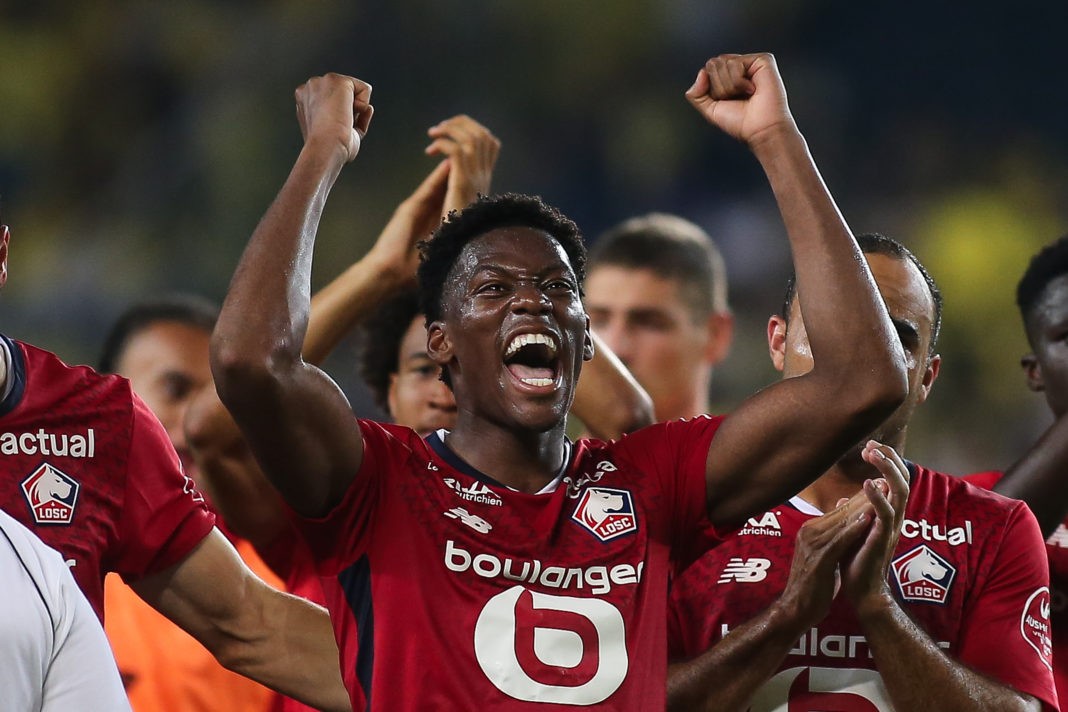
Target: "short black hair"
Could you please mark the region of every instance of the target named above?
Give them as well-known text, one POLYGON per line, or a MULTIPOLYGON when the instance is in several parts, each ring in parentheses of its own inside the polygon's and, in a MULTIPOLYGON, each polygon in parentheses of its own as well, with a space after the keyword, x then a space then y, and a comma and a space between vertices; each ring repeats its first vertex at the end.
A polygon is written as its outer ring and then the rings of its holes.
POLYGON ((214 327, 219 313, 218 305, 202 297, 189 294, 174 294, 157 299, 136 303, 127 308, 116 320, 106 336, 98 367, 101 372, 111 373, 115 371, 130 340, 144 329, 158 322, 177 322, 201 329, 210 334, 214 327))
POLYGON ((1050 282, 1068 273, 1068 234, 1046 246, 1032 257, 1017 287, 1016 294, 1016 301, 1030 339, 1030 321, 1036 306, 1050 282))
POLYGON ((507 227, 527 227, 546 232, 561 245, 581 286, 585 276, 586 252, 579 227, 557 209, 546 204, 540 197, 515 193, 506 193, 490 196, 482 196, 459 212, 452 211, 427 241, 420 242, 421 260, 418 270, 419 303, 428 325, 442 317, 445 286, 457 260, 466 245, 474 239, 495 229, 507 227))
POLYGON ((694 223, 679 216, 662 213, 652 213, 626 220, 605 232, 594 242, 589 255, 589 269, 610 265, 632 270, 642 269, 649 270, 661 278, 679 282, 681 294, 696 321, 704 321, 710 314, 728 311, 727 276, 723 258, 717 246, 707 232, 694 223))
POLYGON ((390 376, 400 371, 399 351, 401 342, 413 319, 420 314, 417 293, 413 290, 406 290, 383 303, 358 329, 360 343, 357 359, 357 370, 368 386, 377 405, 385 412, 390 413, 388 399, 390 376))
MULTIPOLYGON (((934 308, 934 316, 928 354, 933 356, 941 328, 943 305, 943 298, 936 282, 916 256, 899 241, 879 233, 866 233, 856 236, 856 240, 863 254, 882 254, 901 260, 908 260, 918 269, 928 287, 934 308)), ((780 316, 788 321, 790 307, 796 295, 796 275, 791 275, 788 281, 780 316)))

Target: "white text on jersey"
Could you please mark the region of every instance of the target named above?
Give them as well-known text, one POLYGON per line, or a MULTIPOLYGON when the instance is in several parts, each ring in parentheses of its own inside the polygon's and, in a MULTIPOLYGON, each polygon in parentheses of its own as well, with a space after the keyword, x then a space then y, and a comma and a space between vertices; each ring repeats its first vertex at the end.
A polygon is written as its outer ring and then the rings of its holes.
POLYGON ((473 554, 448 539, 444 554, 444 564, 451 572, 462 573, 470 570, 481 577, 489 579, 502 578, 513 581, 540 584, 548 588, 565 589, 582 589, 588 587, 592 594, 605 594, 611 591, 612 584, 621 585, 637 584, 641 580, 644 562, 640 562, 636 565, 620 564, 611 567, 597 566, 568 568, 557 566, 545 566, 538 560, 517 561, 487 553, 473 554))
POLYGON ((35 432, 16 433, 8 432, 0 433, 0 455, 16 455, 20 454, 80 458, 93 458, 95 450, 95 436, 93 428, 89 428, 85 434, 69 434, 65 433, 55 434, 47 433, 43 428, 35 432))
POLYGON ((962 526, 948 528, 944 525, 932 524, 923 519, 917 521, 905 519, 902 525, 901 533, 904 538, 913 539, 918 537, 928 541, 946 541, 949 545, 972 544, 972 524, 970 520, 966 520, 962 526))

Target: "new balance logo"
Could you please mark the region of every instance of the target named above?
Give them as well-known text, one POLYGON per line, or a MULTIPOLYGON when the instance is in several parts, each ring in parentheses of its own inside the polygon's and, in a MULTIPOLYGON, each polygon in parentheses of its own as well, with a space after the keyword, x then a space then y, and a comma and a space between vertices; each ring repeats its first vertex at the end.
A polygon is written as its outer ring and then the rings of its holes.
POLYGON ((453 492, 466 501, 494 506, 502 506, 503 500, 485 484, 477 481, 466 487, 460 482, 453 478, 444 478, 443 481, 453 492))
POLYGON ((717 583, 721 584, 733 581, 744 583, 753 583, 763 581, 766 577, 771 564, 770 560, 762 558, 753 558, 745 559, 734 557, 728 562, 717 583))
POLYGON ((464 524, 479 532, 484 534, 489 532, 492 528, 491 524, 479 516, 471 514, 464 508, 457 507, 444 513, 449 518, 457 519, 464 524))

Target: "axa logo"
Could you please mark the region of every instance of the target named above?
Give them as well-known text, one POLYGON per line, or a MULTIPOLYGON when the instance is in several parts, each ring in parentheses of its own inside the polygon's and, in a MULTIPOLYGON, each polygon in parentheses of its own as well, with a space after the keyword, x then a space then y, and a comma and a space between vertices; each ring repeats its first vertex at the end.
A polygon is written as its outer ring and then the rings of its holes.
POLYGON ((752 535, 782 537, 781 526, 778 517, 778 512, 770 511, 761 515, 752 517, 748 519, 746 525, 738 531, 738 536, 745 536, 752 535))
POLYGON ((762 581, 767 578, 768 572, 771 566, 771 561, 767 559, 754 557, 745 559, 738 557, 732 557, 724 569, 717 583, 722 584, 734 581, 742 583, 754 583, 762 581))
POLYGON ((42 464, 21 483, 23 493, 36 524, 68 525, 72 522, 80 486, 77 481, 46 462, 42 464))
POLYGON ((631 492, 624 490, 596 487, 590 487, 584 491, 571 518, 603 542, 637 531, 638 523, 631 492))
POLYGON ((495 492, 482 482, 475 481, 470 485, 466 487, 460 482, 454 478, 444 478, 443 483, 462 499, 466 501, 494 506, 502 506, 503 502, 501 498, 495 492))
POLYGON ((901 592, 903 600, 908 601, 944 604, 948 596, 951 585, 956 573, 956 568, 926 545, 920 545, 895 559, 891 566, 901 592))

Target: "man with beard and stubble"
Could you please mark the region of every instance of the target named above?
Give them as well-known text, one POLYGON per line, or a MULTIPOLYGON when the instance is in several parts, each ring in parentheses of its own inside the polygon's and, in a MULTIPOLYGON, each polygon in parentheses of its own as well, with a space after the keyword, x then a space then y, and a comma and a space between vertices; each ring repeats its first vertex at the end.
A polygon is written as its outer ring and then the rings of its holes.
MULTIPOLYGON (((1025 506, 910 462, 908 483, 891 479, 891 498, 869 532, 841 532, 837 504, 861 491, 878 472, 864 459, 859 445, 791 499, 748 520, 740 530, 718 535, 721 540, 673 583, 671 601, 672 658, 687 661, 673 666, 669 684, 669 709, 767 712, 790 709, 966 710, 1056 710, 1057 700, 1049 665, 1047 568, 1037 524, 1025 506)), ((935 350, 943 303, 936 284, 913 254, 899 243, 880 234, 857 237, 908 357, 909 398, 870 436, 903 452, 912 411, 926 399, 942 365, 935 350)), ((788 381, 808 372, 813 364, 800 290, 791 282, 781 313, 769 319, 768 340, 772 361, 788 381)))

